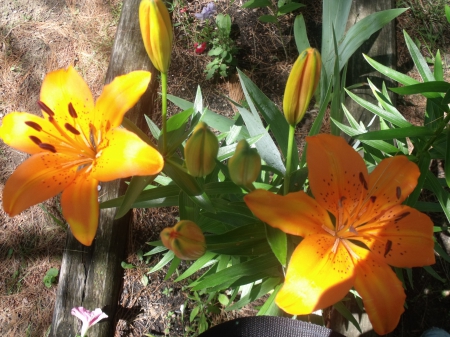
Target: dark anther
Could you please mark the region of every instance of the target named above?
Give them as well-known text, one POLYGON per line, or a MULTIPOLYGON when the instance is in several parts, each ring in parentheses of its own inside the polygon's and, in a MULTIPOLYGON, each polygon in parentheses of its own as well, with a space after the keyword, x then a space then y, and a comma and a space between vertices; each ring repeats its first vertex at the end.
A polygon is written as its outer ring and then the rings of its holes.
POLYGON ((31 121, 26 121, 25 124, 39 132, 43 129, 42 128, 38 123, 31 121))
POLYGON ((386 256, 391 250, 392 246, 392 242, 391 240, 387 240, 385 248, 384 257, 386 257, 386 256))
POLYGON ((67 124, 66 122, 65 127, 67 130, 75 135, 80 135, 80 132, 74 127, 68 123, 67 124))
POLYGON ((401 220, 410 214, 410 212, 406 212, 401 214, 395 219, 395 222, 397 222, 401 220))
POLYGON ((360 172, 359 175, 359 179, 364 188, 364 189, 368 190, 368 186, 364 176, 362 172, 360 172))
POLYGON ((42 142, 38 137, 34 136, 29 136, 29 137, 34 143, 38 145, 42 144, 42 142))
POLYGON ((46 104, 41 101, 38 101, 37 103, 41 109, 42 110, 50 116, 51 116, 51 117, 55 115, 55 114, 46 104))
POLYGON ((95 140, 96 130, 95 126, 91 123, 89 125, 90 137, 90 141, 92 146, 96 151, 96 144, 95 140))
POLYGON ((78 117, 76 112, 72 104, 73 103, 69 103, 68 108, 69 113, 72 118, 76 118, 78 117))
POLYGON ((400 199, 401 195, 401 188, 397 186, 396 189, 396 195, 397 199, 400 199))
POLYGON ((40 148, 45 149, 43 150, 47 150, 53 153, 56 153, 57 152, 54 146, 50 144, 46 143, 42 143, 38 144, 40 148))
POLYGON ((376 196, 371 196, 370 199, 373 204, 376 200, 376 196))
POLYGON ((342 196, 344 197, 341 197, 338 201, 338 207, 341 208, 343 207, 343 203, 346 199, 346 197, 342 196))

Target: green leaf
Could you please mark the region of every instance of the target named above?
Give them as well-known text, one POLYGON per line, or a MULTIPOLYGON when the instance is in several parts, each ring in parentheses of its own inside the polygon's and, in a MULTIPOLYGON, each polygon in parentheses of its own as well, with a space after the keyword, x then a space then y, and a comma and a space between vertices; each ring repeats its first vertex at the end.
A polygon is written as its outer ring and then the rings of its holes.
MULTIPOLYGON (((134 208, 139 207, 143 207, 141 204, 148 201, 155 201, 157 207, 159 202, 164 202, 172 197, 176 197, 177 199, 176 205, 178 202, 178 196, 180 192, 180 187, 173 185, 165 186, 154 188, 144 191, 137 197, 133 206, 134 208)), ((123 202, 124 196, 118 198, 106 201, 100 204, 100 209, 115 207, 120 206, 123 202)))
POLYGON ((255 144, 259 154, 264 161, 270 166, 283 173, 285 172, 285 168, 277 146, 264 126, 256 111, 253 114, 244 108, 236 107, 243 118, 246 124, 251 136, 258 136, 262 134, 265 135, 255 144))
POLYGON ((212 261, 217 255, 218 254, 214 253, 207 251, 203 256, 198 259, 182 274, 177 278, 176 278, 174 282, 178 282, 192 275, 201 269, 205 267, 210 265, 210 261, 212 261))
POLYGON ((447 92, 450 88, 450 83, 442 81, 428 81, 430 82, 421 83, 402 87, 392 88, 388 88, 392 91, 398 94, 404 95, 421 94, 427 97, 433 98, 434 97, 441 97, 437 94, 431 94, 434 93, 443 93, 447 92))
POLYGON ((223 50, 220 46, 218 47, 217 47, 213 49, 212 49, 208 52, 208 56, 216 56, 220 55, 223 51, 223 50))
POLYGON ((244 8, 253 8, 266 7, 270 7, 272 4, 270 0, 251 0, 246 2, 241 6, 244 8))
POLYGON ((330 75, 332 74, 335 61, 334 45, 333 38, 333 29, 334 31, 337 42, 343 39, 352 2, 352 0, 342 0, 338 1, 334 0, 323 0, 322 33, 322 38, 321 57, 324 65, 321 80, 323 87, 320 92, 321 101, 327 86, 330 81, 330 75))
POLYGON ((231 19, 229 15, 227 14, 225 15, 221 13, 219 13, 216 18, 216 23, 219 29, 223 30, 225 34, 225 35, 229 35, 231 31, 231 19))
POLYGON ((280 284, 274 288, 272 293, 260 309, 257 314, 257 316, 281 316, 284 314, 283 313, 280 308, 276 305, 275 300, 276 297, 278 293, 282 286, 282 284, 280 284))
MULTIPOLYGON (((231 285, 236 280, 245 276, 259 275, 263 274, 270 273, 272 268, 279 266, 279 263, 273 254, 266 254, 232 266, 223 270, 208 276, 194 286, 191 290, 202 290, 221 285, 228 279, 227 283, 231 285)), ((270 274, 266 276, 271 276, 270 274)))
POLYGON ((450 7, 449 5, 445 5, 445 15, 448 22, 449 24, 450 22, 450 7))
POLYGON ((404 85, 410 85, 419 83, 420 82, 404 74, 394 70, 391 68, 387 67, 376 61, 372 59, 368 56, 364 54, 362 55, 371 66, 382 74, 391 79, 404 85))
POLYGON ((448 129, 446 131, 445 129, 447 141, 446 144, 446 149, 444 165, 444 169, 446 182, 448 187, 450 187, 450 133, 448 129))
MULTIPOLYGON (((408 9, 406 8, 400 8, 396 9, 390 9, 370 14, 359 21, 351 27, 348 30, 343 41, 339 46, 339 69, 341 70, 358 48, 366 41, 370 38, 370 36, 382 28, 391 21, 408 9)), ((339 36, 337 36, 337 40, 339 41, 339 36)))
POLYGON ((297 51, 300 53, 311 46, 310 45, 307 35, 306 27, 304 19, 302 13, 295 18, 294 25, 294 36, 297 48, 297 51))
POLYGON ((121 267, 124 269, 133 269, 136 267, 133 264, 127 263, 123 261, 121 263, 121 267))
POLYGON ((434 193, 434 194, 437 198, 446 216, 448 222, 449 220, 450 222, 450 200, 449 193, 443 189, 439 182, 438 178, 434 176, 434 175, 431 171, 427 171, 426 179, 425 182, 424 187, 434 193))
POLYGON ((132 208, 134 203, 141 193, 146 186, 152 183, 156 175, 152 176, 133 176, 123 198, 123 202, 122 203, 117 210, 115 215, 115 219, 118 219, 122 217, 132 208))
POLYGON ((445 279, 438 275, 434 269, 430 266, 423 266, 423 269, 429 273, 432 276, 438 280, 444 283, 446 282, 446 279, 445 279))
POLYGON ((439 256, 445 260, 450 263, 450 257, 447 252, 443 249, 439 243, 440 242, 435 241, 434 248, 434 249, 439 255, 439 256))
POLYGON ((195 178, 190 175, 180 166, 174 162, 170 159, 166 159, 164 167, 163 172, 173 179, 174 182, 195 202, 202 208, 214 213, 215 211, 207 195, 205 194, 195 178))
POLYGON ((356 139, 361 140, 389 140, 398 138, 413 137, 427 137, 432 135, 435 133, 427 127, 411 126, 409 127, 399 128, 386 130, 382 130, 372 131, 361 134, 355 136, 356 139))
POLYGON ((216 253, 237 256, 252 256, 264 254, 270 250, 270 247, 267 242, 264 227, 262 224, 254 224, 244 225, 221 234, 213 235, 207 235, 205 238, 208 251, 216 253))
POLYGON ((52 287, 52 284, 56 282, 59 271, 57 268, 50 268, 46 273, 43 279, 43 284, 44 282, 45 287, 50 288, 52 287))
POLYGON ((333 305, 333 306, 343 317, 353 324, 360 333, 362 333, 362 331, 360 327, 358 322, 347 307, 342 301, 340 301, 333 305))
POLYGON ((155 123, 146 115, 144 115, 146 121, 150 131, 155 139, 159 139, 160 135, 161 135, 161 131, 155 123))
POLYGON ((433 81, 435 80, 434 76, 429 68, 425 59, 416 45, 412 40, 405 30, 403 31, 404 35, 406 44, 412 58, 416 67, 424 82, 433 81))
POLYGON ((280 230, 281 229, 274 228, 266 224, 265 227, 267 240, 274 254, 282 266, 285 267, 287 262, 287 234, 280 230))
MULTIPOLYGON (((188 122, 190 117, 194 112, 194 108, 190 108, 182 112, 176 114, 168 119, 166 124, 167 128, 167 153, 172 153, 187 137, 191 130, 186 131, 186 126, 188 122)), ((158 147, 161 151, 163 146, 162 141, 162 136, 160 136, 158 140, 158 147)))
MULTIPOLYGON (((391 110, 391 113, 383 109, 378 106, 359 97, 350 91, 345 89, 348 95, 358 104, 369 111, 378 116, 388 121, 397 126, 402 128, 406 127, 410 127, 412 125, 400 114, 395 114, 395 112, 391 110)), ((378 93, 375 91, 373 91, 376 96, 378 94, 377 99, 381 97, 381 93, 378 93)))
POLYGON ((418 179, 418 183, 413 191, 409 196, 406 202, 406 204, 412 207, 417 207, 416 204, 422 192, 423 187, 426 180, 427 174, 429 170, 431 159, 429 152, 425 152, 421 157, 419 157, 418 165, 420 173, 420 175, 418 179))
POLYGON ((173 251, 169 250, 159 262, 147 273, 149 274, 155 272, 161 269, 171 261, 173 260, 175 256, 173 251))
POLYGON ((190 318, 189 319, 191 323, 192 323, 195 318, 198 314, 200 309, 200 306, 195 306, 191 312, 190 314, 190 318))
POLYGON ((291 2, 279 8, 278 11, 277 15, 280 16, 294 11, 306 5, 294 2, 291 2))
MULTIPOLYGON (((235 123, 236 122, 226 117, 213 112, 207 109, 204 109, 203 114, 201 120, 211 127, 221 132, 228 132, 235 123)), ((178 97, 171 95, 167 95, 169 101, 170 101, 180 108, 185 110, 193 107, 193 103, 178 97)), ((250 137, 246 127, 243 127, 242 131, 242 137, 246 138, 250 137)))
POLYGON ((277 17, 272 15, 263 15, 259 17, 258 20, 264 23, 277 23, 277 17))
MULTIPOLYGON (((242 72, 238 69, 239 78, 247 101, 252 112, 255 117, 258 116, 258 111, 263 117, 265 121, 270 127, 270 129, 284 157, 287 157, 289 126, 283 114, 273 102, 242 72)), ((298 164, 298 151, 296 146, 294 144, 292 155, 293 160, 292 164, 293 168, 296 168, 298 164)), ((253 136, 260 134, 254 131, 253 136)), ((284 169, 279 171, 284 173, 284 169)))
MULTIPOLYGON (((379 150, 387 153, 391 153, 393 154, 398 153, 398 149, 394 146, 388 143, 383 141, 379 141, 361 140, 362 142, 379 150)), ((354 129, 336 121, 334 121, 334 122, 343 132, 352 137, 354 137, 360 135, 360 132, 354 129)))
POLYGON ((229 302, 229 301, 228 297, 224 294, 219 294, 218 296, 218 300, 223 306, 227 306, 229 302))
POLYGON ((434 68, 433 72, 434 76, 437 81, 444 81, 444 74, 441 56, 440 53, 440 51, 438 50, 435 57, 434 68))
POLYGON ((246 296, 241 296, 240 300, 227 307, 225 311, 239 310, 246 305, 256 300, 275 289, 281 282, 281 278, 268 278, 261 283, 253 286, 250 292, 245 295, 246 296))

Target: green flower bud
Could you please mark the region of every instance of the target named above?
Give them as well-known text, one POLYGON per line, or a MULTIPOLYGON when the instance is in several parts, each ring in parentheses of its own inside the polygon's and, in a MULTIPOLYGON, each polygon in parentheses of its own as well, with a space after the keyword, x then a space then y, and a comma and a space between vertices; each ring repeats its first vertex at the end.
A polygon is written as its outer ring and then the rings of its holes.
POLYGON ((286 84, 283 101, 283 110, 286 119, 290 125, 295 126, 303 117, 319 82, 321 69, 321 58, 319 52, 313 48, 308 48, 302 52, 294 64, 286 84))
POLYGON ((204 122, 200 122, 195 128, 191 136, 187 141, 184 149, 186 166, 190 174, 195 177, 202 177, 207 175, 212 172, 216 164, 215 160, 217 157, 219 146, 217 138, 204 122))
POLYGON ((165 247, 173 251, 178 258, 185 260, 192 260, 197 259, 203 255, 206 250, 205 239, 201 230, 194 222, 187 220, 181 220, 174 227, 166 228, 160 234, 161 239, 165 247))
POLYGON ((230 158, 228 162, 228 166, 229 172, 231 179, 236 185, 244 187, 252 191, 254 188, 252 184, 257 178, 260 173, 261 165, 261 159, 256 149, 250 147, 246 140, 241 140, 237 145, 234 155, 230 158))

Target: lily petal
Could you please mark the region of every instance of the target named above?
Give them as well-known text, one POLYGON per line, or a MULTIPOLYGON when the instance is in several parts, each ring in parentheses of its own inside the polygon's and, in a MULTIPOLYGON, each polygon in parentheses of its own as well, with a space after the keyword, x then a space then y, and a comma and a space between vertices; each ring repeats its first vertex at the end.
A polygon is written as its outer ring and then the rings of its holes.
POLYGON ((302 191, 288 194, 284 197, 262 189, 257 189, 245 196, 244 200, 249 208, 257 217, 271 226, 280 229, 286 233, 304 237, 308 235, 319 233, 323 233, 322 224, 333 230, 333 225, 326 210, 319 205, 315 200, 302 191))
POLYGON ((342 299, 348 292, 353 285, 354 277, 354 269, 353 262, 348 252, 342 244, 337 245, 336 253, 332 252, 333 247, 336 239, 330 235, 317 234, 306 237, 297 247, 292 255, 287 271, 284 285, 277 295, 276 300, 277 305, 285 311, 291 314, 308 314, 314 311, 331 305, 342 299))
MULTIPOLYGON (((90 131, 89 126, 94 106, 94 101, 89 88, 81 76, 76 72, 74 68, 70 66, 66 69, 57 70, 47 74, 43 82, 40 95, 40 100, 55 113, 54 118, 59 125, 63 126, 67 123, 81 130, 78 130, 83 133, 86 139, 89 139, 90 131), (72 112, 69 108, 70 103, 73 108, 72 112)), ((77 137, 69 132, 67 135, 73 138, 77 137)))
POLYGON ((401 204, 409 195, 413 191, 417 184, 418 177, 420 176, 420 172, 416 164, 409 161, 406 156, 397 156, 385 159, 380 162, 369 176, 369 189, 368 194, 372 199, 375 205, 374 206, 373 212, 379 214, 393 206, 401 204))
POLYGON ((24 112, 12 112, 5 116, 0 127, 0 138, 8 145, 18 150, 31 154, 48 151, 38 146, 38 141, 53 145, 57 151, 59 143, 58 145, 57 138, 53 135, 57 135, 58 133, 54 126, 47 120, 32 114, 24 112))
POLYGON ((390 265, 398 267, 414 267, 430 265, 435 263, 433 232, 433 224, 428 216, 414 209, 407 206, 399 205, 391 208, 377 221, 357 228, 357 232, 362 236, 362 241, 369 247, 374 254, 383 259, 390 265))
POLYGON ((384 335, 394 330, 398 323, 401 315, 404 311, 404 304, 406 296, 403 289, 402 284, 390 267, 379 258, 365 249, 352 244, 352 248, 362 258, 356 265, 355 271, 356 275, 354 287, 362 298, 365 309, 376 333, 380 335, 384 335))
POLYGON ((99 152, 93 165, 92 176, 100 181, 109 181, 120 178, 123 178, 135 175, 142 176, 158 174, 163 169, 164 162, 163 158, 158 151, 140 139, 137 135, 122 128, 117 128, 110 131, 106 136, 99 148, 99 152))
POLYGON ((3 207, 5 211, 10 216, 14 216, 31 206, 44 201, 58 194, 65 188, 75 179, 77 171, 77 167, 69 164, 73 158, 60 154, 55 154, 46 152, 33 155, 24 162, 15 170, 6 183, 3 192, 3 207))
POLYGON ((339 213, 343 208, 348 214, 352 214, 355 209, 359 204, 362 197, 367 192, 368 184, 368 173, 364 162, 360 155, 340 137, 324 134, 305 138, 308 144, 307 155, 307 161, 309 169, 309 177, 311 188, 315 198, 320 205, 325 208, 342 221, 345 222, 344 216, 339 213))
POLYGON ((96 101, 95 112, 94 125, 97 131, 107 132, 111 129, 118 127, 122 122, 124 114, 134 106, 147 89, 152 75, 146 71, 134 71, 124 75, 116 77, 112 82, 105 86, 100 96, 96 101))
POLYGON ((84 245, 89 246, 91 245, 97 231, 99 214, 98 191, 98 181, 94 179, 84 170, 78 174, 77 178, 67 187, 64 190, 61 196, 61 200, 62 212, 64 217, 70 226, 73 235, 78 241, 84 245))

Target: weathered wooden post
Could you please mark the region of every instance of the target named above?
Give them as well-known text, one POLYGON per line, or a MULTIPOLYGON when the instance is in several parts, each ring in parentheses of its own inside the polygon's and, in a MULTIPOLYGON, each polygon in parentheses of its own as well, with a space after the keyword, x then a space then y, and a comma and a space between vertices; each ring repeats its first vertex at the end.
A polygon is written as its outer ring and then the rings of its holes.
MULTIPOLYGON (((130 212, 120 219, 114 220, 115 209, 101 210, 98 233, 92 247, 86 247, 78 243, 69 231, 62 262, 50 336, 55 337, 66 337, 75 336, 79 329, 80 324, 77 318, 70 314, 72 308, 76 306, 83 306, 88 309, 92 310, 100 306, 109 316, 107 322, 101 323, 91 328, 90 335, 100 337, 112 336, 114 332, 114 316, 120 293, 123 271, 120 264, 124 259, 129 236, 130 224, 130 212)), ((108 70, 106 76, 105 83, 111 82, 114 77, 136 70, 148 70, 157 73, 150 62, 143 45, 140 32, 138 14, 140 0, 124 0, 108 70)), ((157 84, 156 77, 154 75, 147 91, 135 107, 127 113, 127 117, 137 125, 141 127, 145 126, 144 113, 151 117, 153 113, 153 105, 157 84)), ((125 185, 122 181, 113 181, 102 185, 101 194, 101 201, 111 199, 123 194, 125 185)))
MULTIPOLYGON (((394 86, 394 83, 389 84, 390 80, 375 71, 363 58, 362 53, 366 54, 385 65, 394 68, 396 65, 396 40, 395 23, 393 20, 363 44, 349 60, 347 78, 347 84, 353 84, 367 82, 367 76, 380 89, 382 81, 386 82, 388 87, 394 86)), ((366 313, 362 313, 354 300, 344 302, 359 323, 363 333, 362 334, 350 323, 334 310, 331 313, 330 328, 348 337, 362 336, 367 337, 378 336, 373 330, 370 322, 366 313)), ((348 21, 348 27, 353 25, 358 21, 371 14, 380 11, 395 8, 395 4, 393 0, 353 0, 352 6, 348 21)), ((366 127, 373 118, 373 114, 369 112, 356 103, 348 96, 345 102, 346 107, 358 122, 361 120, 366 127)), ((366 100, 374 103, 377 102, 369 87, 364 87, 352 90, 352 92, 366 100)), ((378 117, 371 125, 370 129, 373 130, 379 129, 379 122, 378 117)), ((395 97, 393 94, 391 98, 395 104, 395 97)))

